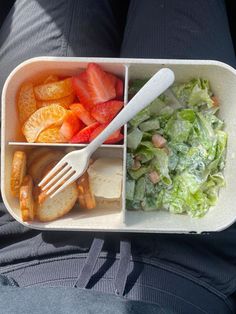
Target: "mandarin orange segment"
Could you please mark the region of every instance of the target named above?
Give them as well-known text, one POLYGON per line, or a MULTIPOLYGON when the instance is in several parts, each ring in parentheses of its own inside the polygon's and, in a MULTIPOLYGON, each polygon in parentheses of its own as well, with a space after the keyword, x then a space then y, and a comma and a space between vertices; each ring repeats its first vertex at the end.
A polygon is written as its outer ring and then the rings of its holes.
POLYGON ((49 105, 51 106, 44 107, 39 109, 30 116, 23 126, 22 131, 25 136, 27 141, 30 142, 35 142, 40 133, 51 126, 60 126, 62 123, 67 113, 67 110, 61 106, 57 105, 49 105))
POLYGON ((54 74, 50 75, 47 77, 46 78, 43 83, 44 84, 46 84, 55 82, 59 81, 59 77, 56 75, 52 75, 54 74))
POLYGON ((36 142, 41 143, 65 143, 66 141, 65 137, 61 134, 60 129, 60 127, 50 127, 52 128, 48 128, 40 133, 36 141, 36 142))
POLYGON ((35 95, 37 100, 42 100, 40 101, 49 100, 53 100, 68 96, 73 93, 72 83, 72 79, 71 78, 67 78, 67 79, 56 82, 49 83, 36 86, 34 88, 35 95))
POLYGON ((59 105, 65 108, 66 109, 68 109, 70 105, 74 102, 75 95, 73 93, 69 95, 55 100, 41 101, 37 101, 37 107, 39 108, 51 105, 59 105))
POLYGON ((26 83, 21 86, 18 98, 18 103, 17 103, 19 115, 19 119, 22 124, 37 110, 37 106, 33 88, 33 85, 30 83, 26 83))

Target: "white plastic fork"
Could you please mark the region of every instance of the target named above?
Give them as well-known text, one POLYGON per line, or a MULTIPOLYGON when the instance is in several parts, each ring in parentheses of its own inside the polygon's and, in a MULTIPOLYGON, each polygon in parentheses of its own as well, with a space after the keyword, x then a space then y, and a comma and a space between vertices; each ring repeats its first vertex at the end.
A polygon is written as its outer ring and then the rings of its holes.
POLYGON ((87 169, 90 157, 95 150, 114 132, 130 120, 140 111, 146 107, 151 102, 173 84, 175 78, 173 71, 167 68, 163 68, 156 73, 139 91, 118 114, 103 131, 89 145, 82 149, 71 152, 64 156, 44 178, 39 184, 42 190, 47 190, 46 192, 51 198, 57 194, 70 184, 80 177, 87 169))

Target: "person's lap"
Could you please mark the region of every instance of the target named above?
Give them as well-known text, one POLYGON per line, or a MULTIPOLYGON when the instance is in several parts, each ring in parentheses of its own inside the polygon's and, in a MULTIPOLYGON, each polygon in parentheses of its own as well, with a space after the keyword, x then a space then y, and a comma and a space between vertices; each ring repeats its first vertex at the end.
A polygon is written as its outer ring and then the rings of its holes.
MULTIPOLYGON (((188 1, 148 1, 131 1, 127 19, 123 43, 120 50, 121 34, 117 31, 118 20, 110 6, 108 1, 64 1, 25 0, 17 1, 0 32, 0 86, 2 86, 7 75, 17 64, 28 58, 41 55, 76 56, 162 58, 217 59, 235 66, 235 57, 228 27, 226 15, 222 0, 206 1, 202 0, 188 1), (11 32, 7 35, 10 28, 11 32)), ((133 242, 133 255, 148 256, 153 259, 158 259, 161 263, 176 267, 197 277, 201 278, 229 296, 235 289, 235 280, 236 274, 233 261, 236 255, 233 249, 236 244, 236 230, 234 226, 224 232, 198 236, 192 235, 145 235, 141 234, 125 235, 133 242)), ((4 269, 11 264, 63 254, 87 252, 95 234, 87 233, 40 232, 22 227, 6 214, 3 205, 0 210, 0 230, 1 244, 0 266, 4 269)), ((119 248, 119 234, 106 234, 107 241, 104 250, 117 252, 119 248)))

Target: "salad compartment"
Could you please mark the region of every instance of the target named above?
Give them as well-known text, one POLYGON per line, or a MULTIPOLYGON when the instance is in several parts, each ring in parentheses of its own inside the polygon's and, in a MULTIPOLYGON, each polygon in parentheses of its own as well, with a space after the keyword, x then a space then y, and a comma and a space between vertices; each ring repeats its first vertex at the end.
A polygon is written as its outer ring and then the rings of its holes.
POLYGON ((21 223, 32 228, 47 230, 71 230, 137 232, 195 233, 218 231, 223 230, 232 224, 236 219, 236 210, 234 206, 236 199, 235 187, 236 183, 236 143, 235 139, 236 131, 236 87, 236 71, 228 65, 217 61, 187 60, 130 59, 77 58, 38 57, 28 60, 17 67, 9 76, 5 84, 2 97, 2 130, 1 139, 2 143, 1 160, 1 187, 3 199, 7 209, 13 217, 21 223), (10 180, 11 164, 14 151, 19 150, 27 151, 33 147, 41 146, 47 146, 51 148, 64 149, 68 147, 79 149, 87 144, 57 144, 27 143, 21 134, 17 115, 16 104, 17 91, 24 80, 37 80, 41 75, 54 74, 62 76, 74 75, 84 70, 89 62, 94 62, 100 64, 102 68, 122 78, 124 82, 124 104, 128 102, 128 94, 129 82, 135 79, 142 79, 151 77, 155 72, 164 67, 169 67, 174 71, 177 82, 185 82, 191 79, 200 77, 209 80, 213 92, 219 100, 220 104, 219 116, 225 123, 225 130, 228 136, 226 163, 224 171, 226 186, 220 189, 219 199, 216 206, 212 207, 203 218, 192 218, 186 214, 173 214, 164 210, 159 210, 147 212, 141 211, 127 210, 125 198, 126 182, 127 127, 123 126, 124 139, 123 144, 107 145, 102 145, 93 156, 94 158, 107 157, 114 157, 121 158, 123 162, 123 172, 122 195, 120 208, 107 209, 99 208, 99 210, 83 211, 76 207, 68 214, 61 218, 50 222, 23 222, 21 218, 18 200, 10 195, 10 180))

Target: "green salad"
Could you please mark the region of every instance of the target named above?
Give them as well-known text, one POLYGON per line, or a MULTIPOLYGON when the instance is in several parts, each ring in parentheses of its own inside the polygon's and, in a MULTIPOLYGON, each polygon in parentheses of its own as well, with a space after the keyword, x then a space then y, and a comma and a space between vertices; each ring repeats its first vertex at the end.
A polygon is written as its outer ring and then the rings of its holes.
MULTIPOLYGON (((224 177, 222 171, 224 167, 227 141, 227 134, 223 131, 224 122, 217 117, 219 106, 210 88, 208 80, 200 79, 194 79, 185 83, 177 84, 155 100, 147 107, 135 116, 128 124, 127 151, 126 207, 131 210, 140 209, 148 211, 164 209, 176 214, 187 213, 193 217, 201 217, 208 211, 209 207, 217 203, 219 188, 225 185, 224 177)), ((128 92, 131 97, 145 84, 145 80, 133 80, 128 92)))

